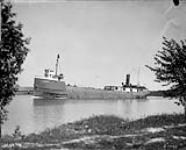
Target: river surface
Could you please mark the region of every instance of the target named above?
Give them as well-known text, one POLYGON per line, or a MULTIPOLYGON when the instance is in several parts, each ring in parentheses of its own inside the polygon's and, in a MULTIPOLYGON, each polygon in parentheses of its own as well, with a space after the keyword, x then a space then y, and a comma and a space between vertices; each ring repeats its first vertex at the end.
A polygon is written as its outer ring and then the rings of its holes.
POLYGON ((183 113, 183 108, 174 104, 175 100, 171 100, 160 97, 149 97, 145 100, 138 100, 140 99, 132 100, 48 100, 36 99, 35 100, 33 96, 26 95, 22 96, 15 96, 13 100, 7 108, 9 112, 8 115, 8 120, 4 124, 2 128, 3 130, 3 134, 12 134, 18 124, 21 128, 22 133, 27 134, 34 132, 38 132, 42 131, 47 128, 51 128, 59 125, 64 123, 76 121, 96 115, 114 115, 126 119, 136 119, 151 115, 157 114, 168 113, 166 114, 175 113, 183 113))

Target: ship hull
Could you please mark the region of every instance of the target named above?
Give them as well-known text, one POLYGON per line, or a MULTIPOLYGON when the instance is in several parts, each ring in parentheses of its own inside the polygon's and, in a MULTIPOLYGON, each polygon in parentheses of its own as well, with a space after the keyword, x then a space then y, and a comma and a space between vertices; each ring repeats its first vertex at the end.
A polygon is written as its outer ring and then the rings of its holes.
POLYGON ((77 87, 67 86, 66 88, 68 95, 68 99, 83 99, 87 100, 96 99, 96 100, 103 99, 107 100, 112 99, 112 100, 123 99, 146 99, 149 93, 149 91, 132 92, 116 91, 109 91, 101 89, 92 88, 84 87, 77 87))
POLYGON ((53 98, 57 99, 58 98, 63 98, 63 99, 67 97, 66 86, 64 81, 51 80, 49 79, 35 78, 34 83, 34 96, 39 97, 50 99, 53 98))
POLYGON ((146 98, 149 93, 148 91, 136 92, 126 92, 112 91, 102 90, 104 89, 88 88, 80 87, 66 86, 64 81, 49 80, 47 79, 35 78, 34 85, 34 96, 39 97, 37 98, 52 99, 84 99, 88 100, 95 99, 142 99, 146 98))

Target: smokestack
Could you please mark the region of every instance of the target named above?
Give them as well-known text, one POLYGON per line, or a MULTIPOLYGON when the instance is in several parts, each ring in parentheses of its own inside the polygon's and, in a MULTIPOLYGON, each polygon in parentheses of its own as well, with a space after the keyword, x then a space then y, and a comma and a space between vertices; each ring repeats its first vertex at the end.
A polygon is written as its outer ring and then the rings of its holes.
POLYGON ((179 0, 173 0, 174 5, 177 6, 179 5, 179 0))
POLYGON ((129 86, 130 84, 130 74, 127 74, 126 77, 126 85, 129 86))

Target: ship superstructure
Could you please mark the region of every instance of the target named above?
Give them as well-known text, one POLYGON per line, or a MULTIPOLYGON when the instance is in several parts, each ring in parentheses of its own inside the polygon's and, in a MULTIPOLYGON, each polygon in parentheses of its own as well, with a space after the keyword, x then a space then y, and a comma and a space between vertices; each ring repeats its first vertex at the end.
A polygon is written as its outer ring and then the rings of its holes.
POLYGON ((125 84, 123 81, 121 85, 122 86, 106 86, 105 85, 104 90, 111 91, 117 91, 124 92, 137 93, 142 92, 146 92, 149 90, 144 86, 138 85, 134 85, 130 83, 130 74, 127 74, 126 76, 126 80, 125 84))

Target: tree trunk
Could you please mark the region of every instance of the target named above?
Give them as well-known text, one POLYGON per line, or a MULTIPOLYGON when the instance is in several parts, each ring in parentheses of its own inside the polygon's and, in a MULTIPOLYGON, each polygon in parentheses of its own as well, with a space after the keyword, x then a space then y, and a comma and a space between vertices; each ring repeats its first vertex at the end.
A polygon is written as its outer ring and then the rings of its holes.
POLYGON ((184 107, 184 113, 185 123, 186 121, 186 104, 184 107))
POLYGON ((1 138, 1 122, 0 124, 0 140, 1 138))
MULTIPOLYGON (((0 42, 1 42, 1 20, 2 19, 1 16, 2 14, 1 14, 2 1, 0 1, 0 42)), ((1 120, 2 118, 1 118, 1 115, 2 115, 1 112, 0 112, 0 139, 1 139, 1 123, 2 121, 1 120)), ((1 106, 1 103, 0 103, 0 106, 1 106)), ((2 108, 0 107, 0 109, 2 108)), ((0 110, 0 111, 2 111, 0 110)))
MULTIPOLYGON (((2 14, 1 15, 2 1, 0 1, 0 42, 1 42, 1 20, 2 19, 1 16, 2 14)), ((1 139, 1 123, 2 121, 1 120, 2 118, 1 118, 1 115, 2 115, 1 112, 0 112, 0 139, 1 139)), ((0 106, 2 105, 0 104, 0 106)), ((1 109, 1 106, 0 109, 1 109)), ((0 111, 2 111, 0 110, 0 111)))
POLYGON ((0 140, 1 138, 1 114, 0 116, 0 140))

